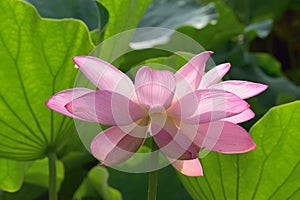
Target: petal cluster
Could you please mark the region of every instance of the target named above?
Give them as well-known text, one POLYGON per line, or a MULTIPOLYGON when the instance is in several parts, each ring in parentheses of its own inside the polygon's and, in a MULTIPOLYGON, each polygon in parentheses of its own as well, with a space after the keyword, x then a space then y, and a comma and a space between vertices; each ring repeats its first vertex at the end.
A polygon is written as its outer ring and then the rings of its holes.
POLYGON ((206 63, 212 52, 204 52, 195 56, 176 73, 165 71, 154 70, 146 66, 139 69, 133 82, 128 76, 110 64, 98 58, 87 56, 73 57, 75 63, 88 79, 98 87, 96 91, 84 88, 74 88, 60 92, 51 97, 46 103, 49 108, 68 116, 82 120, 104 124, 112 127, 100 133, 93 139, 90 147, 92 154, 106 165, 111 166, 122 162, 130 158, 144 143, 148 133, 152 136, 155 142, 174 167, 182 173, 189 176, 202 176, 202 168, 197 153, 204 148, 221 153, 243 153, 255 149, 255 145, 247 131, 237 124, 251 119, 254 115, 245 99, 256 95, 264 91, 267 87, 266 85, 245 81, 225 81, 221 80, 231 67, 229 63, 219 65, 204 74, 206 63))

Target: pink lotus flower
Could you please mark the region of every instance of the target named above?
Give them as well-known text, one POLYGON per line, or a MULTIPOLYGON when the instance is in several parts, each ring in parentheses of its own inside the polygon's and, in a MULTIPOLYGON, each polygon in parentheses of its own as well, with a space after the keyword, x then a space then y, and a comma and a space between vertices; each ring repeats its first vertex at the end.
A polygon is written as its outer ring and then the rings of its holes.
POLYGON ((187 176, 202 176, 202 168, 197 153, 203 148, 222 153, 241 153, 253 150, 256 146, 247 132, 238 123, 251 119, 254 115, 249 106, 243 99, 251 97, 260 93, 266 89, 266 85, 243 81, 228 81, 220 82, 222 78, 230 68, 230 64, 221 64, 204 74, 206 62, 212 52, 204 52, 194 57, 175 74, 168 71, 153 70, 145 66, 139 69, 136 75, 134 83, 126 75, 110 64, 100 59, 87 56, 73 57, 74 61, 87 78, 100 89, 96 91, 84 88, 75 88, 60 92, 51 97, 46 103, 49 108, 68 116, 79 119, 112 126, 99 134, 94 138, 90 146, 92 154, 106 165, 110 166, 123 162, 132 156, 144 143, 148 133, 152 136, 160 149, 176 169, 187 176))

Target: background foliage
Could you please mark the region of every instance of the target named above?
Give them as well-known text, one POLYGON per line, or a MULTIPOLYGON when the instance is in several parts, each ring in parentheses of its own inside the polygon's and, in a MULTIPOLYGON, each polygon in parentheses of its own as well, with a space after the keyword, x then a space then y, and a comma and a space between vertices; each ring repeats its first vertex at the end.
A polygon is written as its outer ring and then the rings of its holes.
MULTIPOLYGON (((56 163, 58 171, 57 176, 59 199, 145 199, 147 188, 147 174, 129 174, 98 166, 96 160, 86 151, 78 137, 72 120, 45 108, 45 100, 58 91, 72 87, 77 72, 71 59, 74 55, 87 55, 103 40, 123 31, 139 27, 161 27, 173 29, 190 36, 206 49, 214 51, 213 59, 216 63, 231 62, 232 68, 225 79, 237 79, 248 80, 267 84, 270 88, 264 93, 248 100, 256 115, 254 119, 242 125, 249 130, 258 148, 254 151, 239 155, 222 155, 214 152, 201 159, 206 176, 194 178, 176 174, 170 166, 159 172, 158 199, 300 199, 300 170, 298 153, 300 149, 300 104, 298 100, 300 96, 300 1, 258 0, 187 0, 183 1, 169 0, 121 0, 42 0, 1 0, 0 5, 0 85, 0 199, 46 199, 48 182, 48 153, 55 153, 58 159, 56 163)), ((176 69, 185 63, 177 54, 148 48, 135 50, 118 58, 113 64, 125 72, 137 65, 151 63, 167 64, 176 69)), ((151 37, 159 46, 162 36, 169 44, 176 40, 173 34, 151 37)), ((180 56, 189 54, 181 52, 180 56)))

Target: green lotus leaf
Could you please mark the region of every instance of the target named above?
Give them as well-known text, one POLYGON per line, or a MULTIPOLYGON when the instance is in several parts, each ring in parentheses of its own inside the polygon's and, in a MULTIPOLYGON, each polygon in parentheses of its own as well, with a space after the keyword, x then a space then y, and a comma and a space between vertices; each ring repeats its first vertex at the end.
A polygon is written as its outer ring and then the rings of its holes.
POLYGON ((45 106, 45 101, 55 93, 73 86, 74 79, 78 69, 74 69, 74 64, 71 58, 76 55, 82 55, 87 54, 93 48, 87 27, 81 21, 68 19, 64 20, 42 19, 34 8, 29 4, 21 1, 9 0, 0 1, 1 12, 0 13, 0 55, 1 59, 0 68, 0 110, 1 114, 0 119, 0 157, 19 160, 32 160, 42 158, 50 152, 55 152, 67 142, 70 134, 74 133, 73 123, 71 119, 52 111, 45 106))
POLYGON ((194 199, 241 199, 245 200, 256 199, 300 199, 300 184, 299 180, 300 168, 300 159, 299 155, 300 149, 300 101, 296 101, 291 103, 275 107, 269 111, 251 128, 250 133, 257 146, 256 150, 244 154, 236 155, 228 155, 211 152, 201 160, 204 171, 204 177, 188 177, 178 174, 183 184, 194 199))

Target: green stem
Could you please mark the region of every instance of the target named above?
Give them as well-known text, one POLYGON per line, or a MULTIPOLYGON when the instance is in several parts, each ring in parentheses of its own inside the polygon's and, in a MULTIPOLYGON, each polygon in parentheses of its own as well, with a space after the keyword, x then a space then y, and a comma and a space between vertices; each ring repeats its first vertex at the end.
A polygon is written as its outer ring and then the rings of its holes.
POLYGON ((49 200, 57 200, 56 185, 56 154, 54 153, 49 153, 48 156, 49 173, 49 200))
POLYGON ((154 171, 149 172, 148 187, 148 200, 156 200, 157 189, 158 177, 158 170, 156 170, 156 169, 158 165, 158 154, 159 156, 158 148, 154 140, 152 138, 152 149, 151 147, 152 152, 156 152, 154 153, 152 153, 151 160, 151 169, 154 169, 154 171))

